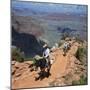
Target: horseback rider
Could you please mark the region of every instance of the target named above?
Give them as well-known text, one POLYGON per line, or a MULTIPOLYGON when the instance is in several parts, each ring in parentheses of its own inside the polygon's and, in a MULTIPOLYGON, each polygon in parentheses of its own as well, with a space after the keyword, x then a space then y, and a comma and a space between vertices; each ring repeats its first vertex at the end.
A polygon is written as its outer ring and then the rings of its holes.
POLYGON ((64 52, 64 56, 65 56, 67 51, 70 50, 71 45, 69 41, 67 40, 64 44, 63 50, 64 52))
POLYGON ((69 46, 68 42, 65 42, 64 45, 63 50, 64 54, 63 55, 65 56, 68 49, 68 44, 69 46))
POLYGON ((49 54, 50 56, 50 49, 49 49, 47 44, 44 44, 43 49, 43 56, 46 60, 47 62, 46 66, 48 66, 48 64, 50 61, 49 54))
POLYGON ((51 66, 50 59, 49 55, 50 57, 50 50, 47 44, 45 43, 43 47, 44 51, 43 49, 43 56, 46 60, 46 65, 48 73, 49 73, 51 66))
POLYGON ((68 43, 66 41, 64 44, 64 49, 67 49, 68 47, 68 43))

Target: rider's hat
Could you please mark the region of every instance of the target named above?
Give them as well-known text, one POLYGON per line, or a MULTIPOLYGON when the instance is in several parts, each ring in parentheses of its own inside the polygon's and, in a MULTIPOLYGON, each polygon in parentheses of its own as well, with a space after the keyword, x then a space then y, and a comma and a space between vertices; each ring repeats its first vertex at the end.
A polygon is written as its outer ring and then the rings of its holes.
POLYGON ((47 47, 48 46, 46 42, 43 46, 43 48, 47 47))

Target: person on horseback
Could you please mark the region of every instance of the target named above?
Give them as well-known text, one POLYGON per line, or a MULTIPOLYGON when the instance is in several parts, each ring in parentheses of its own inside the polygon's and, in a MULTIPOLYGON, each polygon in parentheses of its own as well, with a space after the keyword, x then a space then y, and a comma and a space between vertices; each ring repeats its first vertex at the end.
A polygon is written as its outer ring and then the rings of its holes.
POLYGON ((46 60, 46 65, 48 74, 50 74, 50 70, 51 66, 50 59, 49 54, 50 56, 50 50, 47 44, 45 43, 43 47, 44 51, 43 49, 43 56, 46 60))
POLYGON ((71 44, 72 43, 67 42, 67 46, 68 48, 66 49, 70 50, 71 44))
POLYGON ((64 44, 63 50, 64 54, 63 53, 64 57, 69 49, 70 50, 71 45, 69 41, 67 40, 64 44))
POLYGON ((49 77, 50 73, 50 66, 51 68, 50 60, 50 56, 49 58, 50 53, 50 49, 49 49, 47 44, 45 43, 43 46, 42 57, 43 58, 38 61, 38 65, 40 68, 40 72, 37 74, 40 76, 36 77, 35 78, 36 82, 39 78, 41 80, 45 77, 49 77))
POLYGON ((65 56, 68 49, 68 42, 65 42, 64 45, 63 50, 64 54, 63 55, 65 56))

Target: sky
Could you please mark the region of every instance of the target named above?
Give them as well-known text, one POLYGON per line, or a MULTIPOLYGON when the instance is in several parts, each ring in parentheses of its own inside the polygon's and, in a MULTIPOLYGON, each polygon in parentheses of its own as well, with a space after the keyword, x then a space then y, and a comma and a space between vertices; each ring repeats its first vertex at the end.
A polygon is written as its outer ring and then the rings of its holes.
POLYGON ((33 10, 32 11, 40 13, 45 12, 54 13, 52 12, 57 13, 72 13, 83 14, 87 14, 87 6, 85 5, 76 5, 64 4, 60 4, 46 3, 41 3, 37 2, 39 3, 35 2, 33 2, 27 1, 29 2, 25 1, 17 1, 13 0, 12 3, 12 8, 20 10, 27 10, 25 9, 29 10, 33 10))

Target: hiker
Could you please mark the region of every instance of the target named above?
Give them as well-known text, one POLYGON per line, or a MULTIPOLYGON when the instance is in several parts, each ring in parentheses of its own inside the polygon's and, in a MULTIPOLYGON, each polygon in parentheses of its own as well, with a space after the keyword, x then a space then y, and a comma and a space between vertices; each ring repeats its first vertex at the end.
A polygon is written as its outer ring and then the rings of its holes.
POLYGON ((50 70, 51 66, 50 59, 49 54, 50 56, 50 49, 49 49, 47 44, 44 44, 43 49, 44 49, 43 52, 43 56, 46 60, 46 65, 48 74, 50 74, 50 70))
POLYGON ((67 46, 68 48, 66 49, 70 50, 71 45, 68 41, 67 46))
POLYGON ((69 41, 66 41, 64 44, 64 49, 63 47, 64 55, 65 56, 67 51, 70 50, 71 44, 70 45, 69 41))
POLYGON ((62 55, 66 56, 66 53, 68 49, 68 43, 66 41, 64 44, 63 50, 64 54, 62 55))

